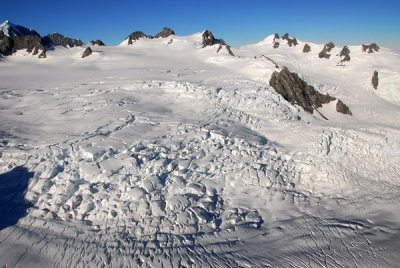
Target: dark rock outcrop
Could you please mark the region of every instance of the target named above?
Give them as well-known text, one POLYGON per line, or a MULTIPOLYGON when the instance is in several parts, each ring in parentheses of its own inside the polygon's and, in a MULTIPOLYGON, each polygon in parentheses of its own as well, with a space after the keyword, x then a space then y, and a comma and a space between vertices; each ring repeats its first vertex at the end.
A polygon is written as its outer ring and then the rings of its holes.
POLYGON ((298 105, 302 107, 306 112, 313 113, 314 109, 320 108, 324 104, 328 103, 336 99, 328 95, 321 94, 317 91, 313 87, 309 85, 304 81, 295 73, 290 72, 286 66, 279 72, 275 72, 273 73, 269 83, 275 90, 278 93, 283 96, 285 100, 289 101, 290 103, 298 105))
POLYGON ((5 55, 3 56, 11 55, 13 50, 13 44, 12 39, 7 36, 1 31, 0 32, 0 54, 5 55))
POLYGON ((41 58, 46 58, 47 57, 46 52, 47 51, 42 51, 39 55, 38 57, 41 58))
POLYGON ((341 51, 340 53, 340 57, 342 57, 342 58, 341 62, 350 61, 351 59, 350 54, 349 56, 350 52, 350 51, 348 47, 346 46, 344 46, 341 51))
POLYGON ((289 34, 287 32, 282 38, 282 39, 287 41, 289 46, 290 47, 299 45, 298 44, 298 42, 296 38, 290 38, 289 34))
POLYGON ((172 35, 175 35, 175 32, 171 29, 167 27, 164 27, 162 31, 155 35, 154 38, 160 38, 158 37, 164 38, 168 37, 172 35))
POLYGON ((325 44, 325 46, 327 50, 327 52, 330 52, 335 46, 333 42, 328 42, 330 43, 325 44))
MULTIPOLYGON (((322 105, 330 102, 336 100, 336 98, 331 96, 322 94, 309 85, 303 80, 295 73, 290 72, 286 66, 279 72, 274 72, 269 82, 269 85, 274 88, 276 92, 282 96, 286 100, 294 105, 298 105, 302 107, 306 112, 313 113, 314 110, 321 114, 322 117, 326 119, 318 110, 322 105)), ((342 113, 351 114, 351 112, 346 105, 345 105, 340 100, 339 108, 337 108, 337 111, 342 113)))
POLYGON ((374 71, 374 74, 373 74, 371 82, 375 90, 376 89, 378 88, 379 81, 378 72, 376 71, 374 71))
POLYGON ((48 46, 58 46, 71 47, 82 46, 83 44, 82 40, 70 38, 58 33, 53 33, 44 37, 43 39, 47 47, 48 46))
POLYGON ((19 50, 25 49, 29 53, 38 54, 41 50, 40 56, 45 58, 45 45, 40 35, 35 31, 19 25, 16 25, 8 21, 1 24, 0 35, 0 54, 7 56, 11 55, 19 50))
POLYGON ((328 42, 330 43, 325 44, 323 49, 319 54, 319 58, 324 58, 329 59, 331 55, 329 53, 335 46, 333 42, 328 42))
POLYGON ((25 49, 28 53, 32 53, 34 55, 38 55, 39 58, 46 58, 46 49, 54 46, 61 45, 65 47, 69 47, 82 46, 83 44, 81 40, 69 38, 57 33, 50 34, 42 38, 36 31, 27 28, 19 25, 16 25, 8 21, 1 24, 0 35, 0 54, 7 56, 12 54, 19 50, 25 49))
POLYGON ((128 39, 128 45, 132 45, 134 41, 136 41, 142 38, 152 38, 152 36, 149 36, 140 31, 136 31, 132 33, 127 37, 128 39))
POLYGON ((277 40, 276 42, 276 39, 280 39, 280 36, 276 33, 274 34, 273 43, 273 48, 279 48, 280 44, 277 40))
POLYGON ((368 45, 362 44, 362 51, 365 52, 371 53, 378 52, 379 52, 380 48, 376 43, 373 43, 368 45))
POLYGON ((206 46, 211 46, 219 44, 219 46, 217 52, 219 52, 225 45, 225 47, 230 55, 234 57, 234 53, 232 51, 230 46, 222 39, 216 39, 210 30, 205 30, 202 35, 202 40, 203 48, 208 47, 206 46))
POLYGON ((220 44, 220 40, 216 39, 212 33, 211 31, 205 30, 202 35, 202 40, 203 48, 207 46, 212 46, 216 44, 220 44))
POLYGON ((305 44, 303 48, 303 53, 309 53, 311 51, 311 47, 307 44, 305 44))
POLYGON ((99 39, 95 40, 93 40, 89 42, 90 45, 95 46, 105 46, 105 43, 103 42, 99 39))
POLYGON ((92 55, 92 49, 89 47, 87 47, 83 53, 82 56, 82 58, 85 58, 91 55, 92 55))
POLYGON ((38 54, 39 50, 45 51, 45 47, 44 43, 39 35, 24 35, 22 36, 14 36, 12 39, 13 46, 12 53, 14 53, 19 50, 26 49, 27 53, 32 53, 33 51, 33 55, 34 55, 38 54))
POLYGON ((352 115, 352 113, 348 107, 348 106, 343 103, 340 99, 338 99, 336 105, 336 111, 343 114, 352 115))

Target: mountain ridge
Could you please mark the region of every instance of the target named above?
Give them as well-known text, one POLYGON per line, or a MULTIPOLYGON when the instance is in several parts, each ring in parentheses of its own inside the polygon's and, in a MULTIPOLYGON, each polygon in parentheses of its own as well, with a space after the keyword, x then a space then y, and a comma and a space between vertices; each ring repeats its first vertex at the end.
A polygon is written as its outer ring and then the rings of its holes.
MULTIPOLYGON (((19 36, 23 35, 40 36, 43 42, 38 42, 45 46, 55 46, 60 45, 66 47, 82 46, 86 44, 91 44, 91 42, 85 43, 80 40, 64 36, 61 34, 56 32, 48 34, 45 36, 41 36, 37 31, 28 28, 24 26, 18 25, 8 20, 7 20, 0 25, 0 32, 3 32, 6 37, 10 38, 10 35, 19 36)), ((238 46, 238 48, 253 45, 266 45, 271 43, 278 48, 280 43, 285 43, 291 47, 295 47, 298 45, 305 46, 320 46, 321 44, 310 42, 301 41, 291 36, 287 33, 281 37, 276 33, 267 36, 262 40, 253 44, 238 46), (277 36, 280 42, 276 42, 277 36)), ((176 35, 174 30, 168 27, 164 27, 161 31, 154 35, 149 35, 139 31, 134 32, 121 42, 128 40, 128 44, 131 44, 141 38, 147 38, 151 39, 156 38, 165 38, 176 35)), ((348 45, 342 46, 352 47, 359 46, 366 52, 371 53, 378 52, 380 48, 375 42, 370 44, 348 45)), ((8 50, 5 54, 3 49, 0 53, 6 56, 15 53, 14 49, 12 53, 8 50)), ((233 55, 233 53, 229 52, 232 47, 229 44, 227 48, 229 54, 233 55)), ((27 47, 22 47, 28 50, 31 51, 34 49, 27 47)), ((326 58, 325 53, 322 53, 322 58, 326 58)), ((228 45, 222 40, 223 42, 222 46, 228 45)), ((209 30, 204 30, 203 32, 209 30)))

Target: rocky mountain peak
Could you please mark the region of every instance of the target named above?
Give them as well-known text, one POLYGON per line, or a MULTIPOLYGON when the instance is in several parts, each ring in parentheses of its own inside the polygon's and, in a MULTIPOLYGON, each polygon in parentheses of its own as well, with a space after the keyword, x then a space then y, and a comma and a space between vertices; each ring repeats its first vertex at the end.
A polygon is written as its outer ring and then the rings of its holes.
POLYGON ((340 53, 340 57, 342 58, 341 62, 350 61, 351 57, 350 56, 350 51, 348 47, 349 46, 344 46, 341 51, 340 53))
POLYGON ((90 45, 95 46, 105 46, 105 44, 102 40, 98 39, 94 40, 91 40, 89 43, 90 45))
POLYGON ((215 38, 212 32, 208 30, 205 30, 202 35, 202 41, 203 47, 215 45, 220 43, 220 40, 216 39, 215 38))
POLYGON ((324 58, 329 59, 331 55, 331 54, 328 53, 331 52, 331 51, 335 46, 333 42, 328 42, 330 43, 325 44, 323 49, 319 54, 319 58, 324 58))
POLYGON ((25 49, 28 53, 32 53, 35 55, 39 54, 39 57, 42 58, 46 57, 45 50, 45 46, 43 41, 40 35, 35 31, 19 25, 14 24, 9 21, 6 21, 0 25, 0 54, 7 56, 11 55, 18 50, 25 49))
POLYGON ((13 23, 8 20, 7 20, 1 24, 0 27, 0 31, 2 31, 6 36, 10 37, 27 35, 32 36, 38 35, 40 36, 36 31, 32 30, 20 25, 17 25, 13 23))
POLYGON ((289 46, 290 47, 299 45, 298 44, 298 42, 296 38, 294 37, 289 37, 291 36, 287 33, 285 33, 281 38, 278 33, 275 33, 273 36, 273 48, 279 48, 280 44, 280 41, 285 40, 289 46))
POLYGON ((279 48, 280 44, 278 41, 275 40, 279 39, 280 39, 280 38, 279 34, 275 33, 273 37, 273 48, 279 48))
POLYGON ((230 46, 222 39, 216 39, 211 31, 207 30, 205 30, 202 35, 202 40, 203 48, 208 46, 219 45, 218 50, 217 48, 217 53, 219 53, 223 47, 225 47, 230 56, 234 56, 234 54, 232 51, 230 46))
POLYGON ((154 38, 151 36, 147 35, 141 31, 136 31, 132 33, 127 37, 128 39, 128 45, 132 45, 133 43, 134 42, 142 38, 154 38))
POLYGON ((168 37, 172 35, 175 35, 175 32, 171 29, 167 27, 164 27, 162 31, 158 33, 153 37, 158 38, 160 38, 158 37, 164 38, 168 37))
POLYGON ((282 36, 282 40, 286 40, 289 46, 290 47, 299 45, 298 44, 298 42, 296 38, 294 36, 293 38, 289 36, 289 34, 287 33, 282 36))
POLYGON ((378 52, 379 52, 380 48, 376 43, 374 43, 367 45, 363 44, 362 47, 362 51, 365 52, 371 53, 378 52))
POLYGON ((70 38, 58 33, 53 33, 48 35, 43 38, 44 41, 47 46, 58 46, 71 47, 82 46, 83 44, 82 40, 70 38))
POLYGON ((29 53, 36 55, 38 54, 39 58, 46 58, 46 48, 60 45, 65 47, 69 47, 82 46, 83 42, 80 40, 67 37, 61 34, 57 33, 50 34, 42 38, 39 33, 31 29, 29 29, 23 26, 17 25, 7 20, 0 25, 0 54, 7 56, 14 54, 16 51, 24 49, 29 53))

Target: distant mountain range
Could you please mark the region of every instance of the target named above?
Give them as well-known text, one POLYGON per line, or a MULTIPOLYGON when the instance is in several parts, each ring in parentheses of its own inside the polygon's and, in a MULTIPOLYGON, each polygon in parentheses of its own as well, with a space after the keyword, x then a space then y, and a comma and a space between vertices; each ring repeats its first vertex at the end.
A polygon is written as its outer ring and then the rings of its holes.
MULTIPOLYGON (((57 46, 62 46, 66 48, 77 47, 86 45, 91 46, 104 46, 105 44, 99 39, 90 41, 88 44, 83 43, 81 40, 67 37, 59 33, 52 33, 45 36, 42 36, 36 31, 20 25, 15 24, 7 20, 0 25, 0 55, 9 56, 15 53, 19 50, 25 50, 29 53, 36 55, 40 58, 46 58, 46 51, 57 46)), ((129 46, 135 42, 141 39, 167 38, 176 34, 173 30, 165 26, 160 32, 153 36, 146 34, 141 31, 132 32, 125 40, 129 46)), ((229 55, 234 56, 230 46, 222 39, 215 38, 211 31, 206 30, 202 32, 202 43, 203 47, 218 45, 217 54, 221 49, 225 48, 229 55)), ((287 33, 280 37, 277 33, 267 38, 265 41, 270 41, 273 48, 278 49, 282 43, 286 43, 290 47, 295 47, 300 44, 295 37, 292 37, 287 33)), ((319 58, 329 59, 331 56, 330 52, 335 46, 333 42, 328 42, 318 54, 319 58)), ((362 44, 362 52, 372 53, 378 52, 380 48, 376 43, 366 45, 362 44)), ((340 53, 341 62, 350 61, 350 51, 348 47, 344 46, 340 53)), ((309 53, 312 47, 306 42, 303 47, 303 53, 309 53)), ((173 39, 169 40, 172 44, 173 39)), ((85 57, 88 56, 86 52, 85 57)))
MULTIPOLYGON (((33 53, 33 55, 37 55, 41 58, 46 58, 46 51, 56 46, 63 46, 67 48, 72 47, 81 46, 85 44, 81 40, 70 38, 58 33, 53 33, 42 37, 38 32, 20 25, 17 25, 7 20, 0 25, 0 54, 7 56, 14 54, 16 51, 24 49, 29 53, 33 53)), ((103 45, 105 44, 100 40, 95 40, 92 44, 103 45)))

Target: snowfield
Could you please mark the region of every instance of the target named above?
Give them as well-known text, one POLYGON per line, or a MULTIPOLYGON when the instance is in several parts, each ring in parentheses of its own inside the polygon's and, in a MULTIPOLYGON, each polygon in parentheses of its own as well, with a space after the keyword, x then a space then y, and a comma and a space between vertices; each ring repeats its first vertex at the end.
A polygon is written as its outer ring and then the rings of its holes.
POLYGON ((340 65, 340 47, 333 48, 330 59, 317 58, 324 45, 311 44, 311 53, 302 53, 304 42, 300 41, 298 46, 290 47, 281 40, 279 48, 273 49, 273 35, 256 44, 233 49, 234 58, 224 49, 217 53, 218 45, 202 48, 200 32, 194 35, 140 40, 129 46, 126 41, 115 47, 92 47, 94 54, 82 60, 83 47, 47 51, 47 59, 39 59, 23 51, 0 60, 0 263, 3 267, 396 267, 400 261, 400 215, 398 207, 400 199, 400 55, 384 48, 373 54, 363 53, 360 46, 349 46, 351 61, 340 65), (354 116, 336 113, 334 101, 319 110, 330 120, 323 119, 318 113, 310 114, 286 101, 268 85, 276 64, 299 74, 319 91, 340 98, 349 106, 354 116), (372 88, 371 77, 376 69, 380 73, 378 90, 372 88))

